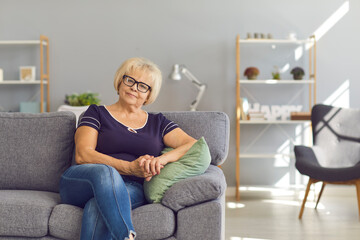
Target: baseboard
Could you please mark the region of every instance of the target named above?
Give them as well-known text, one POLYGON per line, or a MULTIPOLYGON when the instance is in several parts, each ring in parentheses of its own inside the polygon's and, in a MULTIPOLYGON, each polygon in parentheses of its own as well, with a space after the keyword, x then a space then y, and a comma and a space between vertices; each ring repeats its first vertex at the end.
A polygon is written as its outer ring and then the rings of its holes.
MULTIPOLYGON (((303 195, 306 187, 304 186, 291 186, 282 188, 270 186, 240 186, 240 196, 250 198, 266 198, 280 196, 286 196, 303 195)), ((325 190, 324 188, 323 196, 330 196, 335 197, 339 196, 344 197, 352 197, 356 198, 356 186, 340 185, 326 185, 325 190)), ((236 187, 227 187, 226 192, 226 197, 235 197, 235 191, 236 187)), ((320 191, 321 185, 316 184, 312 189, 313 192, 317 193, 320 191)))

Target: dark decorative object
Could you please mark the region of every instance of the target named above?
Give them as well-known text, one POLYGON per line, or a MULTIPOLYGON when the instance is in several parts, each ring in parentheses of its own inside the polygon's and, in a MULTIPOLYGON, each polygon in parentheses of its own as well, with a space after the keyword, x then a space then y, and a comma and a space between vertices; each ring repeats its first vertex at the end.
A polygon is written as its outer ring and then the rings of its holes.
POLYGON ((299 80, 303 79, 303 77, 305 74, 304 70, 300 67, 296 67, 291 70, 291 74, 293 75, 293 79, 295 80, 299 80))
POLYGON ((254 67, 249 67, 245 69, 244 76, 248 77, 246 78, 250 80, 255 80, 259 74, 260 72, 258 68, 254 67))

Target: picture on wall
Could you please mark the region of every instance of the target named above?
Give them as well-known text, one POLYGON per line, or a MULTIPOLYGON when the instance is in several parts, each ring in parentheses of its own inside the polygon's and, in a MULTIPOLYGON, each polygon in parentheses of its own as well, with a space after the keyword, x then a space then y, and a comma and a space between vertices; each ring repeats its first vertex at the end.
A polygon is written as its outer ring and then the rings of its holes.
POLYGON ((20 80, 23 81, 35 81, 35 67, 33 66, 23 66, 21 67, 20 68, 20 80))

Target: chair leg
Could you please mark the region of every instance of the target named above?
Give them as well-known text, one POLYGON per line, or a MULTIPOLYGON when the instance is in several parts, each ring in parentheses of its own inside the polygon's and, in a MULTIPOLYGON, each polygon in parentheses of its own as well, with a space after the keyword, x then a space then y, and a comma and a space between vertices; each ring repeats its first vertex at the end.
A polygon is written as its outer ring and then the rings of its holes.
POLYGON ((356 180, 355 182, 357 193, 358 208, 359 214, 359 221, 360 219, 360 180, 356 180))
POLYGON ((299 215, 299 217, 297 218, 301 219, 302 217, 305 206, 307 200, 308 194, 310 190, 311 185, 313 182, 313 181, 310 177, 309 179, 305 193, 305 194, 302 204, 301 209, 299 215))
POLYGON ((321 197, 326 184, 325 182, 322 182, 322 186, 317 200, 315 207, 316 210, 321 197))

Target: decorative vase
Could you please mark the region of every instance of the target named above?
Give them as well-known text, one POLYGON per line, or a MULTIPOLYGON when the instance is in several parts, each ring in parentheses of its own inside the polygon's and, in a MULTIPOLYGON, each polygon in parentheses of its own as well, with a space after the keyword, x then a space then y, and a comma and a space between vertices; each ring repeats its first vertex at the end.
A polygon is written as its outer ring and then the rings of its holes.
POLYGON ((253 80, 257 79, 257 75, 258 76, 260 72, 258 68, 254 67, 249 67, 247 68, 246 68, 244 72, 244 76, 246 76, 248 80, 253 80))
POLYGON ((293 74, 293 79, 296 80, 302 80, 303 79, 303 75, 301 74, 293 74))
POLYGON ((253 74, 255 75, 248 75, 247 78, 249 80, 256 80, 257 79, 257 75, 253 74))

